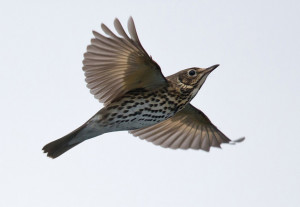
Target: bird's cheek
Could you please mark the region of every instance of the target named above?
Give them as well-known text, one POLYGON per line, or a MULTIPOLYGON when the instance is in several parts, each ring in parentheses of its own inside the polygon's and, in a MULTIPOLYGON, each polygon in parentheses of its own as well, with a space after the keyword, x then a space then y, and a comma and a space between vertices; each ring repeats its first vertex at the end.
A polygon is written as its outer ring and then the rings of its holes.
POLYGON ((192 81, 191 79, 187 78, 184 79, 184 84, 187 85, 191 85, 192 81))

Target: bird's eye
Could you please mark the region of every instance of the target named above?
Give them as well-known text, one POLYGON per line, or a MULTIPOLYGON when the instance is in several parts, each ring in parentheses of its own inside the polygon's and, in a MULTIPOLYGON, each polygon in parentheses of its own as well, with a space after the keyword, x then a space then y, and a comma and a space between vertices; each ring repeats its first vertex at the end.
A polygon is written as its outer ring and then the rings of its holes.
POLYGON ((194 76, 196 75, 196 71, 193 69, 188 71, 188 75, 193 77, 194 76))

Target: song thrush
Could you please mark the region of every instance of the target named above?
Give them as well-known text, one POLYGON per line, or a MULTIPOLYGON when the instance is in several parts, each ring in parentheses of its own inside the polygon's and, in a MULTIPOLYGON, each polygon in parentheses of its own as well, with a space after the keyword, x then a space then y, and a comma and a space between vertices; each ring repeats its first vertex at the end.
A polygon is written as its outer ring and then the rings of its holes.
POLYGON ((191 105, 190 102, 197 93, 205 81, 208 75, 220 65, 215 65, 208 68, 199 68, 195 67, 186 69, 167 77, 164 77, 159 66, 147 53, 142 46, 137 35, 133 19, 130 17, 128 21, 128 29, 130 37, 125 32, 118 19, 115 19, 114 24, 116 31, 120 36, 115 35, 108 27, 103 24, 101 25, 102 29, 107 36, 103 36, 97 32, 93 31, 94 36, 84 55, 83 65, 83 69, 85 73, 87 85, 94 97, 104 104, 104 107, 83 125, 69 134, 44 146, 43 150, 50 158, 56 158, 73 147, 86 140, 108 132, 127 130, 134 135, 163 147, 175 149, 186 149, 190 148, 195 149, 202 149, 208 152, 211 146, 218 147, 223 143, 234 143, 242 141, 244 138, 238 140, 232 141, 213 125, 203 112, 191 105))

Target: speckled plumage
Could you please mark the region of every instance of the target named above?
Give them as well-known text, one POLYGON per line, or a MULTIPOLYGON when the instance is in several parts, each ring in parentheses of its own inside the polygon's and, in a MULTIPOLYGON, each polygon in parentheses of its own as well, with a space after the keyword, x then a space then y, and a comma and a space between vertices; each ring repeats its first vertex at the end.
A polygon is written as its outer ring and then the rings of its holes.
POLYGON ((110 128, 112 130, 110 131, 128 130, 138 129, 143 127, 147 127, 160 122, 171 117, 179 110, 188 102, 188 98, 182 94, 177 94, 178 92, 171 87, 164 87, 156 90, 150 91, 146 91, 142 89, 137 89, 133 91, 128 92, 121 98, 111 103, 98 112, 96 116, 98 120, 100 125, 106 128, 110 128))
POLYGON ((163 76, 159 66, 147 53, 142 46, 138 38, 132 18, 128 21, 129 38, 117 18, 114 23, 117 32, 121 36, 117 36, 112 32, 103 24, 101 26, 103 30, 109 37, 104 36, 96 32, 93 32, 95 37, 87 48, 83 62, 83 69, 85 73, 87 85, 91 92, 99 101, 106 105, 83 125, 69 134, 44 146, 43 150, 49 157, 56 158, 71 148, 84 141, 102 134, 114 131, 120 131, 127 130, 134 135, 158 145, 175 149, 179 148, 184 149, 202 149, 208 151, 211 146, 220 147, 220 144, 229 142, 233 143, 244 140, 242 139, 233 142, 217 129, 204 114, 189 103, 195 96, 205 81, 207 77, 218 65, 215 65, 208 68, 197 68, 195 67, 186 69, 167 77, 163 76))

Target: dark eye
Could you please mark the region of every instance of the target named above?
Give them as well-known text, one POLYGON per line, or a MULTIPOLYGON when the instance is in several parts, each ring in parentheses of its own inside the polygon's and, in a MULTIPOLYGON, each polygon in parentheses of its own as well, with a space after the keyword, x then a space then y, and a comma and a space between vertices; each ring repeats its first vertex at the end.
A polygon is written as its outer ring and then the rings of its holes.
POLYGON ((193 70, 189 70, 188 73, 189 76, 195 76, 196 75, 196 71, 192 69, 193 70))

